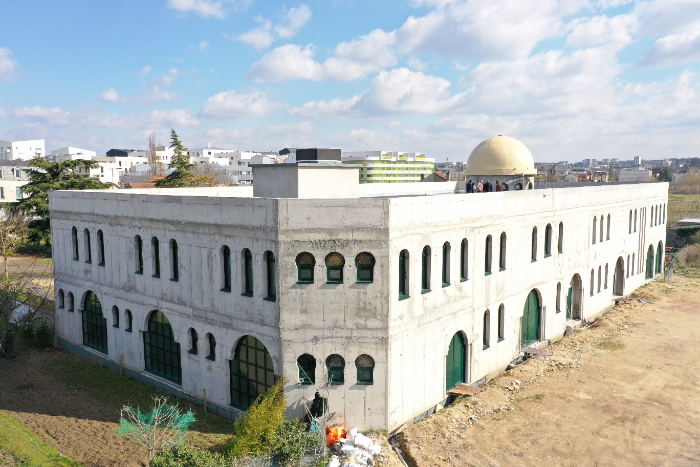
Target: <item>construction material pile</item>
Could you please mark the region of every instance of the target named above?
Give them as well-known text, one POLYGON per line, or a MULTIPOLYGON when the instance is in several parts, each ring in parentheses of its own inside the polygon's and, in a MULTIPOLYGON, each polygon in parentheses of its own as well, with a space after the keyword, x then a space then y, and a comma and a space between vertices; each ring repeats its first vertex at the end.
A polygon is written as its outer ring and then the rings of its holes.
POLYGON ((343 427, 328 427, 326 431, 326 443, 331 452, 331 457, 327 467, 372 467, 374 463, 373 457, 381 453, 381 447, 377 442, 358 432, 356 428, 351 429, 348 433, 343 427))

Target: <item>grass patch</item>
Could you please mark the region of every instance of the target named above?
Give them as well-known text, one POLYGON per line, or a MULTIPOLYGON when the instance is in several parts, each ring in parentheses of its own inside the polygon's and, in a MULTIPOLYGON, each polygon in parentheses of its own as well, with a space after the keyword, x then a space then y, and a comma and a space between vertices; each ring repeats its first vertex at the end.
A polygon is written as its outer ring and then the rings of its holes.
POLYGON ((612 340, 601 340, 597 345, 598 347, 602 349, 613 350, 618 350, 623 348, 624 344, 611 341, 612 340))
POLYGON ((536 402, 541 401, 545 399, 545 395, 543 394, 534 394, 536 395, 529 396, 522 398, 516 398, 515 400, 518 402, 536 402))
POLYGON ((154 397, 161 396, 166 396, 171 404, 177 404, 181 410, 190 409, 195 415, 196 421, 191 424, 188 438, 195 447, 208 449, 220 446, 223 441, 233 433, 234 421, 210 413, 204 414, 200 406, 192 406, 191 402, 165 393, 150 385, 137 381, 133 378, 121 376, 116 372, 106 367, 90 361, 76 358, 72 359, 59 360, 46 364, 40 371, 70 386, 114 407, 116 416, 123 405, 127 405, 147 410, 151 409, 154 397))
POLYGON ((0 411, 0 452, 5 452, 15 459, 12 459, 16 465, 26 467, 80 467, 80 464, 65 456, 60 456, 60 452, 51 446, 43 442, 33 433, 21 424, 4 413, 0 411))

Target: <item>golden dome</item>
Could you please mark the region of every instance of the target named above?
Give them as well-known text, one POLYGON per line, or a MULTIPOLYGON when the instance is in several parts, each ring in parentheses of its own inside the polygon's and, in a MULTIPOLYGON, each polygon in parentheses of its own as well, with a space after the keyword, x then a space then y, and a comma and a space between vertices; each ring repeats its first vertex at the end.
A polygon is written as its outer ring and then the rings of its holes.
POLYGON ((482 142, 473 150, 468 159, 466 170, 466 175, 537 175, 532 154, 523 143, 511 137, 499 135, 482 142))

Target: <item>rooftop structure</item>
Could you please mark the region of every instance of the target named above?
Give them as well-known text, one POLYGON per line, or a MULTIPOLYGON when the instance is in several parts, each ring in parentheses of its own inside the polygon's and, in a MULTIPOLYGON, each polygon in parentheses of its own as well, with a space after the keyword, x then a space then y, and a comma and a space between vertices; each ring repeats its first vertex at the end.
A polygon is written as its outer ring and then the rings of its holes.
POLYGON ((342 151, 341 157, 344 164, 359 166, 359 183, 392 183, 419 182, 434 172, 434 159, 425 157, 424 153, 388 151, 342 151))

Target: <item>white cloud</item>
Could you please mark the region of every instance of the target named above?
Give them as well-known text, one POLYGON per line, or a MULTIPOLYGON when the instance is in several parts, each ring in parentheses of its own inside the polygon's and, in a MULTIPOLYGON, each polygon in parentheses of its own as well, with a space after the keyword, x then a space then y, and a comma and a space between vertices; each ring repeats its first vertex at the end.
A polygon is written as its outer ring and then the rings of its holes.
POLYGON ((422 61, 416 57, 410 57, 407 64, 409 68, 416 70, 424 71, 428 68, 428 64, 422 61))
POLYGON ((638 34, 647 36, 656 37, 695 30, 700 30, 700 2, 693 0, 656 0, 654 1, 637 3, 634 11, 642 17, 635 31, 638 34))
POLYGON ((257 49, 261 49, 269 47, 274 42, 275 38, 271 31, 272 27, 272 23, 268 20, 259 17, 255 19, 263 24, 260 26, 233 38, 240 41, 241 41, 250 45, 257 49))
POLYGON ((0 106, 0 118, 4 118, 6 115, 6 113, 4 107, 0 106))
POLYGON ((389 129, 393 129, 401 127, 402 125, 399 121, 393 120, 395 121, 392 121, 386 125, 385 124, 385 128, 389 129))
POLYGON ((124 97, 119 100, 122 103, 132 103, 139 104, 150 103, 160 101, 168 101, 180 99, 180 95, 177 93, 172 93, 162 90, 158 86, 154 86, 148 91, 144 91, 141 95, 133 97, 124 97))
POLYGON ((434 114, 446 111, 461 104, 466 94, 458 94, 451 97, 449 92, 450 82, 442 78, 413 71, 403 68, 399 68, 389 71, 382 71, 373 79, 370 89, 365 93, 345 100, 337 99, 329 101, 313 101, 305 104, 299 108, 290 109, 289 115, 307 118, 314 117, 349 117, 376 116, 394 114, 434 114))
POLYGON ((255 63, 246 77, 257 82, 270 81, 279 82, 291 79, 305 79, 317 81, 348 81, 363 77, 387 67, 395 65, 397 60, 393 47, 395 40, 394 34, 378 29, 351 41, 343 42, 337 45, 332 56, 321 63, 314 60, 315 51, 312 45, 304 47, 288 44, 277 48, 262 57, 259 61, 255 63))
POLYGON ((100 100, 108 102, 115 102, 119 101, 119 97, 118 93, 113 87, 102 92, 100 96, 100 100))
POLYGON ((13 110, 12 116, 19 121, 50 126, 82 130, 88 128, 126 129, 133 130, 148 127, 168 126, 173 127, 184 127, 199 126, 199 121, 186 110, 182 109, 166 110, 157 110, 137 115, 122 115, 105 113, 99 106, 78 107, 72 111, 65 111, 57 107, 53 108, 38 107, 20 107, 13 110))
POLYGON ((168 6, 176 10, 184 12, 189 12, 191 11, 196 13, 203 17, 207 17, 211 16, 219 18, 224 18, 225 14, 222 8, 222 1, 204 0, 168 0, 168 6))
POLYGON ((647 67, 652 66, 663 67, 700 60, 700 29, 694 32, 682 33, 668 35, 657 40, 638 62, 637 65, 641 67, 647 67))
POLYGON ((172 68, 163 74, 160 78, 160 79, 164 86, 168 87, 172 85, 172 84, 177 78, 180 74, 179 70, 175 68, 172 68))
POLYGON ((259 91, 254 91, 248 94, 238 94, 234 91, 226 91, 217 94, 206 100, 201 106, 199 114, 202 116, 223 119, 238 119, 253 116, 260 116, 269 114, 283 107, 283 105, 274 103, 268 99, 267 95, 259 91))
POLYGON ((211 141, 218 146, 254 150, 277 150, 283 147, 301 147, 313 145, 315 128, 314 123, 309 121, 302 122, 286 125, 273 125, 255 129, 251 128, 227 130, 220 128, 215 128, 204 133, 203 138, 211 141))
POLYGON ((0 47, 0 81, 4 81, 9 82, 14 81, 18 75, 16 71, 18 64, 13 58, 13 53, 9 48, 0 47))
POLYGON ((592 46, 606 44, 615 44, 621 46, 626 45, 632 42, 631 29, 638 23, 638 17, 634 14, 625 14, 611 17, 603 15, 593 17, 579 18, 575 19, 571 24, 572 30, 567 37, 567 46, 574 47, 592 46))
POLYGON ((298 32, 308 21, 312 16, 311 11, 307 5, 302 3, 297 7, 293 7, 287 11, 281 23, 275 27, 274 32, 281 38, 289 39, 295 36, 298 32))
POLYGON ((141 77, 148 74, 152 71, 153 67, 149 65, 145 65, 143 69, 135 74, 136 76, 141 77))
POLYGON ((198 51, 202 52, 206 52, 208 48, 209 44, 209 42, 205 40, 201 40, 197 47, 198 51))

